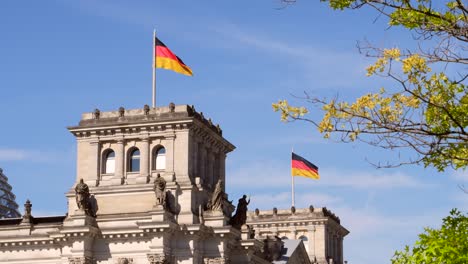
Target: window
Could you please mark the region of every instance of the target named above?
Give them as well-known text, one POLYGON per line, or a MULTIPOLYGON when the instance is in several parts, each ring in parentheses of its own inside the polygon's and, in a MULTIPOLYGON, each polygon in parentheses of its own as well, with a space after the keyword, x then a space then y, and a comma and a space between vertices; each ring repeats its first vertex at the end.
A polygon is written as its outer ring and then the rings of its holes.
POLYGON ((308 237, 303 235, 304 236, 300 236, 299 239, 302 240, 303 243, 307 251, 309 246, 308 237))
POLYGON ((156 147, 153 153, 153 169, 156 170, 165 170, 166 166, 166 152, 165 148, 160 146, 161 147, 156 147))
POLYGON ((139 149, 135 148, 130 153, 129 164, 128 171, 131 172, 139 172, 140 170, 140 153, 139 149))
POLYGON ((110 149, 105 152, 104 157, 105 157, 104 160, 103 165, 104 163, 103 173, 107 174, 111 174, 115 172, 115 152, 112 150, 110 149))

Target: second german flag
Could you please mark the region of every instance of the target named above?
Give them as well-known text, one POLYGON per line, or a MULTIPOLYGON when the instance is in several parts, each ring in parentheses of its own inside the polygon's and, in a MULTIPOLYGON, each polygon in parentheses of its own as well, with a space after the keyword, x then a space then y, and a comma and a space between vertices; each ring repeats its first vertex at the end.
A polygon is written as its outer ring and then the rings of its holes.
POLYGON ((156 37, 155 40, 155 57, 156 55, 155 64, 155 68, 161 68, 174 71, 185 75, 192 76, 193 74, 191 68, 189 67, 177 56, 162 42, 156 37))

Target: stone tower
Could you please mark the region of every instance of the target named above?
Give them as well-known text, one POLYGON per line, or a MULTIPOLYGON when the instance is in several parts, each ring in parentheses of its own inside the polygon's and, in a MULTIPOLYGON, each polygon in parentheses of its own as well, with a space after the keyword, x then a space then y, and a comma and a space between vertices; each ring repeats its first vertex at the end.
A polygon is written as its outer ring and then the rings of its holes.
MULTIPOLYGON (((99 207, 96 212, 98 216, 121 214, 136 214, 150 211, 155 203, 153 183, 158 174, 165 179, 169 192, 168 201, 170 209, 176 216, 178 224, 193 224, 199 222, 198 215, 199 207, 204 204, 218 180, 225 181, 225 164, 226 154, 236 148, 222 137, 222 130, 209 119, 205 119, 202 113, 197 113, 192 106, 184 105, 175 106, 171 103, 168 107, 150 108, 146 106, 142 109, 128 110, 121 108, 117 111, 84 113, 78 126, 68 128, 77 140, 77 183, 81 178, 89 186, 99 207)), ((73 215, 76 209, 74 199, 74 190, 69 192, 69 215, 73 215)))

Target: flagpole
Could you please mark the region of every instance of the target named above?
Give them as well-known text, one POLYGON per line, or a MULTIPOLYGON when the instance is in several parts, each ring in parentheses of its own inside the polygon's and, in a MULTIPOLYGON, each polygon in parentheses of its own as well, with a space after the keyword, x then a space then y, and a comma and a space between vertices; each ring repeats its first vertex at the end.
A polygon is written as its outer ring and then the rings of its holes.
MULTIPOLYGON (((294 185, 294 177, 292 172, 293 168, 292 163, 291 166, 291 180, 292 186, 291 184, 292 188, 292 206, 295 206, 295 200, 294 185)), ((292 162, 292 154, 291 155, 291 164, 292 162)), ((293 153, 293 147, 292 149, 292 153, 293 153)))
POLYGON ((153 71, 152 76, 152 107, 155 108, 156 104, 156 39, 156 32, 154 28, 153 33, 153 63, 152 67, 153 71))

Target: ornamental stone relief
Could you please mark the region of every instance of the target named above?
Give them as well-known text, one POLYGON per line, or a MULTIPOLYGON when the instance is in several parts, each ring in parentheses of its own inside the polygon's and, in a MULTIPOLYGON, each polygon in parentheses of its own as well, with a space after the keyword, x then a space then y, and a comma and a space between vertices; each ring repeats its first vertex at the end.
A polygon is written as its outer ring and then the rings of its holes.
POLYGON ((69 257, 68 260, 69 260, 69 264, 93 264, 95 263, 93 258, 89 257, 69 257))
POLYGON ((170 258, 163 253, 159 254, 147 254, 147 257, 150 264, 170 264, 170 258))
POLYGON ((228 264, 230 263, 229 259, 222 257, 216 257, 214 258, 204 258, 204 264, 228 264))
POLYGON ((117 263, 118 264, 132 264, 133 262, 133 258, 118 258, 117 263))

